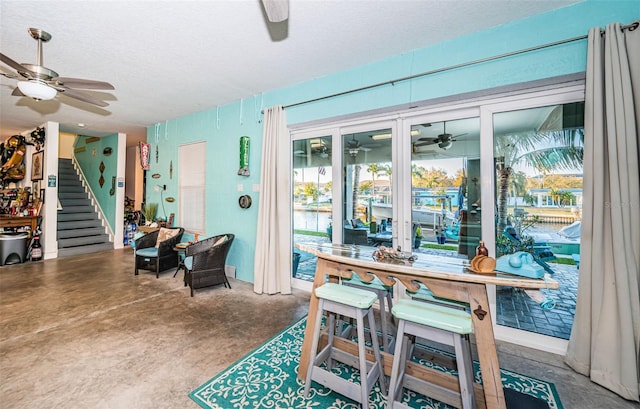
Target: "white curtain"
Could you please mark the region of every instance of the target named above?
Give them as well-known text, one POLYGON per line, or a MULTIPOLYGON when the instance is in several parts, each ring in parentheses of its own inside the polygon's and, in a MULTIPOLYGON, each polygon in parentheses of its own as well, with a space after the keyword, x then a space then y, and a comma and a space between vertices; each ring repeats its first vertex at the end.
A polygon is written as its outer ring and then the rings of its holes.
POLYGON ((640 122, 640 31, 637 22, 623 30, 619 24, 609 24, 602 35, 599 27, 589 30, 585 108, 584 190, 580 274, 576 312, 566 358, 567 364, 597 383, 630 400, 638 401, 640 397, 640 179, 638 163, 640 159, 640 137, 638 133, 640 122))
POLYGON ((285 110, 281 105, 265 109, 264 116, 263 141, 261 164, 260 194, 254 267, 254 291, 259 294, 292 294, 290 285, 292 257, 289 237, 291 232, 289 186, 290 172, 289 149, 290 139, 286 124, 285 110))

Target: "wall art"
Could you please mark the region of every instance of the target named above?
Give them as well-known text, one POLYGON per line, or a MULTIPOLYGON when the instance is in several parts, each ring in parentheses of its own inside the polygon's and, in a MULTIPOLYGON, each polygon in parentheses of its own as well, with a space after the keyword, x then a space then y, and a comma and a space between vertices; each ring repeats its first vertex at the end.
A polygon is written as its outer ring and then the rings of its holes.
POLYGON ((37 180, 43 180, 44 151, 41 151, 33 153, 32 158, 32 164, 31 179, 32 181, 37 180))

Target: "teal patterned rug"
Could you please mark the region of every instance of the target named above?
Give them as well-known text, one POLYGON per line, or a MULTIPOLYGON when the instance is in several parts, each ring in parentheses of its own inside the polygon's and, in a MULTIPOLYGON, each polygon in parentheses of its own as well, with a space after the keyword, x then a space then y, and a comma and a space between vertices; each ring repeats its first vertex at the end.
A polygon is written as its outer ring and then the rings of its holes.
MULTIPOLYGON (((309 400, 303 397, 304 382, 297 379, 296 375, 299 362, 299 358, 306 322, 305 317, 271 339, 189 394, 190 398, 203 408, 312 408, 325 409, 360 408, 359 404, 313 382, 309 400)), ((505 370, 501 370, 503 384, 505 388, 507 399, 514 398, 525 404, 521 407, 563 409, 553 384, 505 370), (529 400, 534 402, 532 406, 529 400)), ((405 390, 403 401, 412 407, 434 409, 447 409, 451 406, 405 390)), ((386 408, 386 400, 376 383, 370 397, 369 406, 373 409, 386 408)), ((355 375, 349 367, 335 365, 334 369, 344 377, 357 379, 357 370, 355 375)), ((478 365, 474 362, 476 382, 481 382, 478 365)), ((426 365, 443 370, 448 369, 435 366, 429 362, 420 362, 426 365)))

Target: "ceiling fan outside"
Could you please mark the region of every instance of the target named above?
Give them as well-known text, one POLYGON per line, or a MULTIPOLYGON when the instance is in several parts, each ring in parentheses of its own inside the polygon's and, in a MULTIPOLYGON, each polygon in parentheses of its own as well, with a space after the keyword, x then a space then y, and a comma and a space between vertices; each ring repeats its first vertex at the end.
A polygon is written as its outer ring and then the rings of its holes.
POLYGON ((57 72, 48 68, 43 65, 43 52, 42 47, 43 43, 50 41, 52 37, 47 31, 31 27, 27 32, 38 42, 36 64, 19 63, 4 54, 0 53, 0 61, 14 69, 17 73, 0 72, 0 74, 6 77, 19 80, 16 87, 11 94, 15 96, 27 96, 39 101, 52 99, 59 93, 78 100, 102 107, 108 106, 109 104, 77 89, 92 90, 114 90, 114 86, 106 82, 75 78, 60 77, 57 72))
POLYGON ((350 140, 346 141, 347 146, 345 148, 345 152, 349 154, 352 157, 356 157, 359 152, 361 150, 365 152, 371 151, 371 148, 363 145, 361 145, 359 141, 355 139, 355 135, 356 134, 352 135, 352 140, 350 140))
POLYGON ((438 135, 434 138, 423 137, 418 139, 419 142, 413 143, 412 149, 416 154, 416 148, 421 146, 425 146, 429 145, 438 144, 438 147, 444 150, 448 150, 453 146, 453 142, 460 136, 466 135, 466 133, 459 134, 454 136, 451 134, 446 132, 446 122, 443 122, 443 133, 438 135))

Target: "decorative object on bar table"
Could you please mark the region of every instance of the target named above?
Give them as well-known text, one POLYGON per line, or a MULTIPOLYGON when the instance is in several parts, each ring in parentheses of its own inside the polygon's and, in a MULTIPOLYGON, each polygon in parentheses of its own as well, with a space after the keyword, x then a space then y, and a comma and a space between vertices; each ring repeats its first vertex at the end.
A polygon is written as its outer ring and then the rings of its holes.
POLYGON ((249 165, 250 136, 242 136, 240 139, 240 168, 237 175, 246 176, 250 176, 249 165))
POLYGON ((469 270, 475 273, 493 273, 496 266, 496 261, 494 258, 481 254, 476 256, 470 261, 470 265, 469 270))
POLYGON ((408 256, 402 253, 401 249, 394 249, 391 247, 379 246, 377 250, 373 252, 373 258, 379 261, 386 260, 395 260, 407 262, 411 263, 415 261, 418 257, 412 255, 408 256))
POLYGON ((481 240, 476 248, 476 256, 480 255, 489 256, 489 254, 488 250, 485 246, 484 241, 481 240))
POLYGON ((544 277, 544 268, 537 263, 535 261, 532 255, 527 252, 519 251, 512 254, 505 255, 498 258, 495 269, 499 271, 531 278, 540 278, 544 277))
POLYGON ((162 176, 158 173, 154 173, 153 175, 152 173, 152 178, 157 179, 158 179, 162 176))

